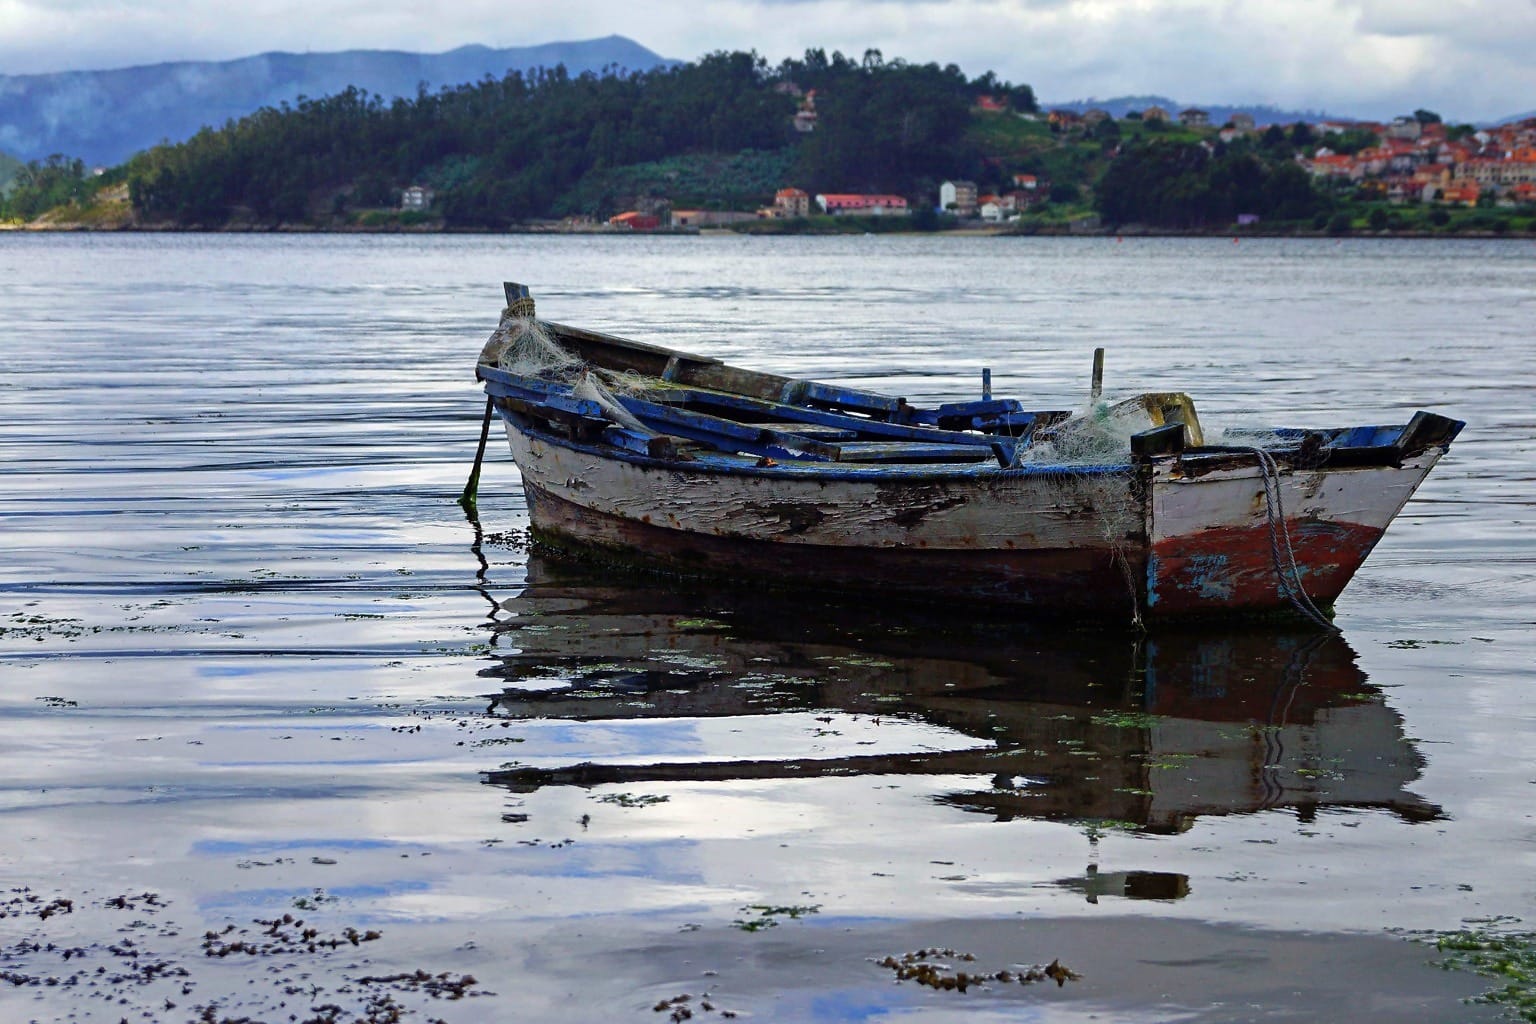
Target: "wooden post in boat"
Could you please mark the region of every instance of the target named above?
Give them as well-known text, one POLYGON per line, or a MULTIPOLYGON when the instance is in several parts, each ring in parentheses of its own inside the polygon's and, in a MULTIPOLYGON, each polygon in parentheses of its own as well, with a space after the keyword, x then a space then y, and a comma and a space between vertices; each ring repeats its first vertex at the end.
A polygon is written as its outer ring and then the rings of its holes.
POLYGON ((471 474, 458 503, 473 516, 476 510, 478 486, 494 407, 494 400, 488 395, 486 403, 477 450, 471 474))
POLYGON ((991 379, 991 371, 989 367, 983 367, 982 372, 982 393, 981 397, 983 401, 990 401, 992 396, 991 379))
POLYGON ((1105 349, 1101 347, 1094 349, 1091 389, 1091 400, 1096 403, 1100 400, 1102 392, 1103 372, 1105 349))

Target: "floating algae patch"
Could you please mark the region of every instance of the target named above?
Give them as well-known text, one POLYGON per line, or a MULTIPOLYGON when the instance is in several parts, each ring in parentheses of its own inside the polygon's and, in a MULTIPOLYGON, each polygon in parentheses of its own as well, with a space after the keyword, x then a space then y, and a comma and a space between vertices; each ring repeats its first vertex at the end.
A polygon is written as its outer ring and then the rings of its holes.
POLYGON ((1536 1023, 1536 931, 1511 930, 1521 919, 1506 916, 1483 919, 1472 919, 1465 922, 1469 927, 1451 932, 1413 933, 1415 940, 1431 944, 1446 955, 1440 964, 1444 969, 1468 971, 1495 981, 1499 986, 1471 999, 1473 1003, 1496 1005, 1505 1008, 1512 1019, 1536 1023))
POLYGON ((59 618, 22 612, 9 615, 0 626, 0 638, 11 639, 30 639, 41 641, 49 637, 74 638, 93 631, 77 618, 59 618))
POLYGON ((1094 715, 1089 720, 1094 724, 1116 728, 1139 729, 1148 729, 1153 727, 1161 721, 1161 716, 1144 712, 1124 711, 1109 711, 1094 715))
POLYGON ((1135 833, 1141 831, 1141 826, 1135 822, 1117 819, 1099 818, 1082 818, 1080 819, 1066 819, 1063 823, 1081 828, 1089 840, 1095 842, 1112 833, 1135 833))
MULTIPOLYGON (((385 945, 382 931, 328 919, 307 920, 290 912, 241 922, 204 920, 195 909, 177 907, 153 891, 103 897, 89 892, 40 892, 24 886, 10 889, 0 900, 0 981, 7 992, 29 995, 57 1013, 53 1019, 93 1019, 177 1020, 218 1022, 294 1020, 386 1024, 438 1020, 431 1004, 492 995, 467 973, 420 968, 369 974, 372 949, 385 945)), ((335 899, 320 891, 295 903, 296 909, 315 913, 335 899)))
POLYGON ((1079 980, 1081 975, 1055 960, 1044 966, 1034 965, 988 971, 971 967, 976 961, 975 955, 950 949, 932 948, 906 953, 900 957, 888 956, 876 962, 879 966, 892 970, 898 982, 911 981, 939 990, 965 992, 972 986, 1021 984, 1028 985, 1047 980, 1055 981, 1060 988, 1069 980, 1079 980))
POLYGON ((742 906, 741 912, 746 913, 751 912, 753 916, 734 920, 732 925, 742 931, 754 932, 777 926, 781 917, 793 920, 819 912, 821 905, 778 906, 762 904, 742 906))
POLYGON ((600 802, 611 804, 626 808, 632 808, 645 807, 670 801, 669 795, 646 794, 612 793, 591 797, 600 802))

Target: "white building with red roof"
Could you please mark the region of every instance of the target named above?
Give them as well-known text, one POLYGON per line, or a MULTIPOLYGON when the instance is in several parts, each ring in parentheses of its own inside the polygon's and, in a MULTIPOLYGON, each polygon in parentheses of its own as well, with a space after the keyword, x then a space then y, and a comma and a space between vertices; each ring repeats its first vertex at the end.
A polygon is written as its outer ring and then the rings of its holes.
POLYGON ((907 200, 903 196, 884 194, 819 194, 814 198, 822 211, 832 216, 851 215, 874 216, 907 216, 909 212, 907 200))

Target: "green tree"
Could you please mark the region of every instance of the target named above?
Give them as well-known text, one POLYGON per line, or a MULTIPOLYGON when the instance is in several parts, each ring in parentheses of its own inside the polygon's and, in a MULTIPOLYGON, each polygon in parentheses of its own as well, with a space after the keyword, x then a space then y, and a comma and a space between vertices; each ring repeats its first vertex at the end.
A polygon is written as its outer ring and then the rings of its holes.
POLYGON ((55 207, 85 200, 92 192, 82 160, 55 154, 42 161, 29 162, 16 172, 9 195, 0 198, 0 218, 31 219, 55 207))
POLYGON ((1287 159, 1269 165, 1252 151, 1236 147, 1216 156, 1197 143, 1157 139, 1128 148, 1109 165, 1098 184, 1096 203, 1105 220, 1113 224, 1139 222, 1163 227, 1194 228, 1230 223, 1240 213, 1256 214, 1266 219, 1298 220, 1313 216, 1323 204, 1303 170, 1287 159))

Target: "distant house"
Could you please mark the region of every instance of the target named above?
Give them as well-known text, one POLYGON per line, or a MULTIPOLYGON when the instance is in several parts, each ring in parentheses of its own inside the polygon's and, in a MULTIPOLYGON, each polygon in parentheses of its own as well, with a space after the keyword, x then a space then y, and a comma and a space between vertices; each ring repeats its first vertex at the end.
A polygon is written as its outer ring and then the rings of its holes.
POLYGON ((825 213, 834 216, 852 215, 873 216, 906 216, 909 212, 907 200, 902 196, 878 194, 819 194, 815 197, 818 205, 825 213))
POLYGON ((1006 101, 994 95, 988 94, 981 94, 975 98, 975 109, 985 112, 1005 112, 1008 108, 1006 101))
POLYGON ((1188 108, 1180 112, 1179 117, 1180 124, 1186 127, 1201 127, 1209 125, 1209 115, 1207 111, 1196 108, 1188 108))
POLYGON ((660 226, 660 218, 654 214, 644 213, 636 211, 627 211, 609 219, 608 223, 614 227, 626 230, 640 231, 655 230, 660 226))
POLYGON ((775 216, 786 218, 802 218, 808 216, 810 212, 810 197, 808 193, 798 188, 791 187, 778 190, 775 195, 773 207, 777 212, 775 216))
POLYGON ((970 181, 958 180, 943 182, 940 187, 940 207, 945 210, 952 211, 958 216, 966 217, 974 215, 978 206, 978 192, 976 184, 970 181))
POLYGON ((401 196, 401 210, 406 211, 424 211, 432 205, 436 194, 431 188, 420 185, 412 185, 403 190, 401 196))
POLYGON ((1353 157, 1346 155, 1320 151, 1312 160, 1306 162, 1306 169, 1315 177, 1359 178, 1361 174, 1353 157))
POLYGON ((1409 140, 1417 139, 1422 132, 1422 126, 1418 120, 1412 117, 1400 116, 1393 119, 1390 125, 1386 125, 1384 133, 1389 138, 1409 140))
POLYGON ((1482 186, 1475 180, 1460 178, 1456 178, 1440 191, 1439 201, 1449 204, 1471 206, 1476 206, 1482 192, 1482 186))
POLYGON ((1015 174, 1011 177, 1016 188, 1026 190, 1036 190, 1039 186, 1039 180, 1037 176, 1032 174, 1015 174))
POLYGON ((1099 108, 1093 108, 1084 112, 1082 116, 1082 120, 1085 125, 1093 126, 1111 119, 1112 115, 1106 110, 1099 108))
POLYGON ((729 211, 694 209, 673 209, 669 211, 668 222, 672 227, 687 228, 718 227, 758 219, 758 214, 744 211, 729 211))
POLYGON ((1168 110, 1159 106, 1154 105, 1146 107, 1142 112, 1142 118, 1143 122, 1153 122, 1166 123, 1170 121, 1170 115, 1168 110))
POLYGON ((1244 112, 1236 112, 1231 115, 1230 121, 1232 128, 1241 133, 1250 133, 1256 130, 1256 123, 1255 118, 1251 114, 1244 112))
POLYGON ((1048 121, 1052 128, 1059 130, 1067 130, 1080 127, 1084 124, 1083 117, 1073 110, 1057 109, 1049 112, 1048 121))
POLYGON ((817 124, 818 116, 815 107, 816 90, 812 89, 807 91, 800 100, 798 109, 793 119, 793 126, 797 132, 808 133, 813 132, 817 124))

